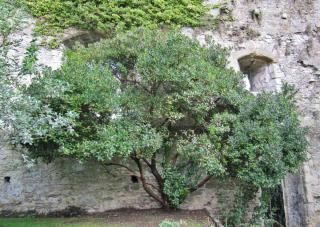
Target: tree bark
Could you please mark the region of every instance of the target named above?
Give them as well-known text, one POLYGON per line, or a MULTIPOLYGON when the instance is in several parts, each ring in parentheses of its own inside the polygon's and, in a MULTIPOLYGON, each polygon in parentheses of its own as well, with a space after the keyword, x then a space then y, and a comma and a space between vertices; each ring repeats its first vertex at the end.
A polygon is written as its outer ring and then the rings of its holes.
MULTIPOLYGON (((150 196, 156 200, 165 208, 169 208, 167 201, 163 200, 164 199, 160 197, 155 193, 153 192, 151 188, 148 187, 148 184, 145 178, 144 171, 142 165, 140 161, 140 159, 132 157, 133 161, 134 160, 138 167, 140 174, 140 178, 144 189, 150 196)), ((161 193, 162 195, 162 191, 160 188, 161 193)))

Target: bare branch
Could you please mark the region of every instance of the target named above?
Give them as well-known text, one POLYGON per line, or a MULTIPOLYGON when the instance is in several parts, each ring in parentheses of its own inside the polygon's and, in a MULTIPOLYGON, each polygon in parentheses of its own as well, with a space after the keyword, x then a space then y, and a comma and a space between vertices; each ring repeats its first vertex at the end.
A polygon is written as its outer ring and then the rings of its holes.
POLYGON ((104 163, 104 166, 118 166, 126 169, 130 172, 134 174, 136 176, 140 178, 141 177, 137 175, 136 171, 135 171, 127 166, 119 163, 104 163))
POLYGON ((201 181, 197 184, 198 185, 194 187, 189 189, 190 192, 193 192, 205 185, 205 184, 213 177, 209 175, 207 176, 201 181))
POLYGON ((149 168, 151 168, 151 164, 147 159, 143 158, 142 160, 146 163, 149 168))

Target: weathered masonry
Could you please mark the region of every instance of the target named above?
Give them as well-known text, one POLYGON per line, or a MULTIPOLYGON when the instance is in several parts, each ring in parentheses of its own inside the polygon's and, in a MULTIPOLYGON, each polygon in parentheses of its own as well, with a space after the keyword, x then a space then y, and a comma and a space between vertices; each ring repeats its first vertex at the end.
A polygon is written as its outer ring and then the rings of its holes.
MULTIPOLYGON (((198 28, 183 28, 182 32, 186 35, 198 40, 201 44, 206 45, 206 37, 211 37, 218 43, 231 49, 230 66, 246 74, 245 86, 254 93, 262 90, 275 91, 280 90, 282 82, 287 82, 296 86, 298 90, 296 99, 303 125, 309 127, 309 161, 305 163, 297 173, 288 175, 283 182, 284 204, 287 226, 292 227, 320 227, 320 0, 234 0, 226 4, 235 20, 223 22, 218 26, 210 29, 198 28)), ((116 170, 108 169, 92 165, 81 165, 75 161, 69 160, 58 160, 53 163, 36 165, 31 168, 26 167, 20 154, 11 150, 5 143, 5 134, 0 143, 0 213, 35 211, 45 213, 64 209, 71 206, 81 207, 90 212, 98 212, 106 210, 126 207, 139 208, 149 208, 157 206, 129 174, 125 177, 116 170)), ((209 182, 206 187, 188 198, 182 208, 197 209, 205 207, 212 213, 217 213, 219 209, 217 205, 218 195, 223 188, 223 193, 232 196, 232 191, 218 185, 214 182, 209 182)), ((40 49, 39 54, 39 64, 44 64, 56 69, 62 64, 62 47, 55 50, 40 49)), ((13 35, 11 39, 23 39, 22 45, 10 54, 22 57, 28 44, 32 39, 32 29, 34 23, 31 19, 24 29, 13 35)), ((96 34, 89 34, 69 31, 65 34, 64 43, 68 46, 77 39, 81 39, 84 43, 97 41, 100 37, 96 34)), ((218 18, 221 13, 217 10, 212 10, 211 15, 218 18)), ((223 2, 218 0, 208 0, 214 3, 223 2)))

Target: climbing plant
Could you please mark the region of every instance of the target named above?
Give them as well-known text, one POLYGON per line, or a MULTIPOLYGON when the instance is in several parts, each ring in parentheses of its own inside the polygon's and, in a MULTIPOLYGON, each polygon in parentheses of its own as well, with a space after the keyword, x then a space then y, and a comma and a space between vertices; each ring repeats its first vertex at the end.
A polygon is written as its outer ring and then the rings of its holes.
POLYGON ((153 1, 147 0, 109 0, 105 1, 99 0, 89 0, 85 1, 81 0, 23 0, 29 8, 32 15, 41 19, 38 24, 38 31, 46 34, 70 27, 75 27, 87 29, 99 30, 103 32, 115 30, 127 30, 131 28, 143 26, 153 28, 165 26, 169 27, 176 26, 196 26, 200 25, 202 16, 207 12, 208 8, 204 5, 202 0, 157 0, 153 1))
POLYGON ((277 94, 263 93, 256 96, 245 90, 241 83, 242 76, 226 66, 227 51, 212 43, 207 49, 194 41, 174 31, 166 32, 139 29, 132 32, 118 34, 115 38, 103 41, 87 48, 82 47, 66 53, 66 62, 59 71, 45 70, 43 76, 35 78, 32 85, 22 90, 23 97, 33 100, 31 105, 26 102, 16 103, 13 107, 14 117, 9 121, 5 121, 13 130, 11 137, 14 143, 27 147, 31 158, 40 158, 48 162, 57 157, 74 157, 83 162, 94 159, 103 165, 124 168, 138 178, 146 192, 165 208, 177 208, 189 194, 199 189, 213 177, 228 179, 239 182, 252 190, 251 196, 260 188, 267 189, 278 185, 286 173, 297 169, 306 158, 306 148, 305 129, 301 127, 293 100, 294 90, 289 86, 284 86, 283 91, 277 94), (146 172, 151 173, 151 178, 146 172))

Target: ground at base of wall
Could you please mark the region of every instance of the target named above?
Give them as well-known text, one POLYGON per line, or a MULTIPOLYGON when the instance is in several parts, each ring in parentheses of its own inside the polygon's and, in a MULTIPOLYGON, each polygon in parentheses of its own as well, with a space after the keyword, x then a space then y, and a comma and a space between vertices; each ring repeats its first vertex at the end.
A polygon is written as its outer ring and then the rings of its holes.
POLYGON ((180 210, 168 211, 160 209, 141 210, 125 209, 120 210, 108 211, 103 213, 91 215, 83 215, 78 217, 60 218, 36 217, 18 218, 0 218, 0 227, 61 227, 59 226, 68 227, 133 227, 157 227, 164 220, 173 220, 181 223, 181 226, 196 227, 208 227, 213 225, 213 223, 205 210, 190 211, 186 210, 180 210))

